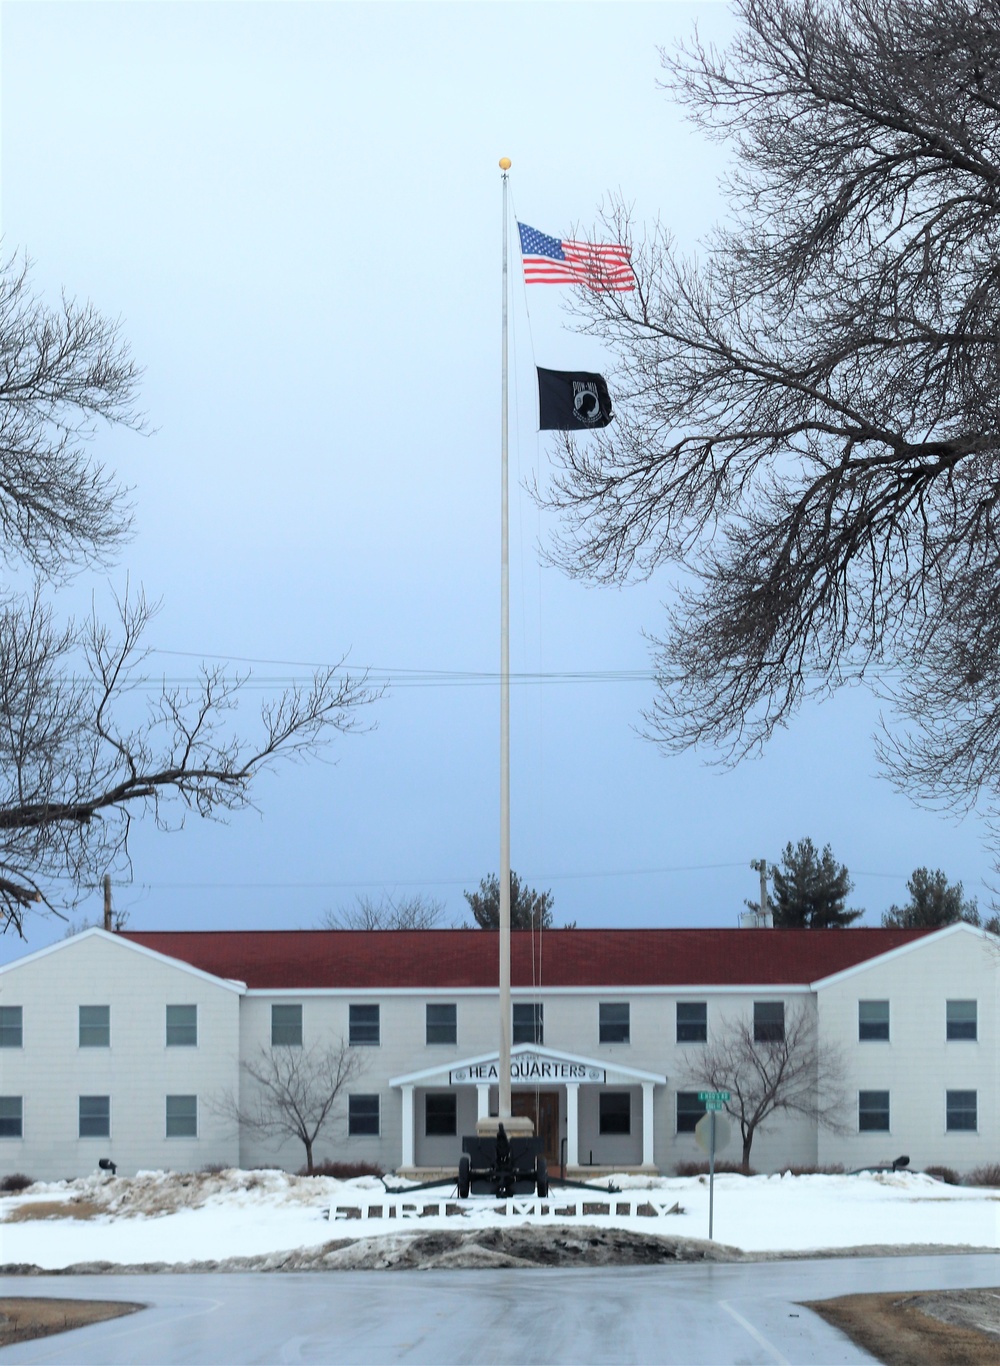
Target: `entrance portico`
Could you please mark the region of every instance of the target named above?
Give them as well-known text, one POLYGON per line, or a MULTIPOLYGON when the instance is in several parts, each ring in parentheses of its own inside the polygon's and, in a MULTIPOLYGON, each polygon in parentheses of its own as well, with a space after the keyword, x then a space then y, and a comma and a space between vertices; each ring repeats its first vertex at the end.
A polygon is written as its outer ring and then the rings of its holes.
MULTIPOLYGON (((515 1112, 525 1113, 530 1094, 536 1097, 536 1110, 547 1096, 558 1100, 560 1113, 557 1131, 560 1151, 549 1156, 568 1169, 608 1168, 654 1171, 654 1087, 666 1085, 666 1076, 633 1068, 607 1058, 587 1058, 532 1044, 520 1044, 511 1049, 511 1083, 515 1112)), ((462 1134, 474 1132, 473 1111, 467 1100, 475 1087, 475 1119, 497 1113, 499 1061, 496 1053, 461 1059, 390 1079, 390 1085, 401 1090, 402 1148, 400 1171, 438 1169, 453 1159, 457 1166, 462 1134), (425 1144, 420 1119, 426 1093, 456 1090, 456 1133, 445 1149, 440 1140, 425 1144)))

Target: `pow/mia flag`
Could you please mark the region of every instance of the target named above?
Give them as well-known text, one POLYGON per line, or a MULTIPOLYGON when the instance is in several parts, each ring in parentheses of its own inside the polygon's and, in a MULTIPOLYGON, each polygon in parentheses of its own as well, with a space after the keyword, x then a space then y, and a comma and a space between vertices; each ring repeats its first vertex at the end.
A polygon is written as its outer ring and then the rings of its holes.
POLYGON ((566 431, 605 427, 612 421, 612 407, 606 382, 600 374, 585 372, 564 372, 537 367, 539 396, 540 430, 561 430, 566 431))

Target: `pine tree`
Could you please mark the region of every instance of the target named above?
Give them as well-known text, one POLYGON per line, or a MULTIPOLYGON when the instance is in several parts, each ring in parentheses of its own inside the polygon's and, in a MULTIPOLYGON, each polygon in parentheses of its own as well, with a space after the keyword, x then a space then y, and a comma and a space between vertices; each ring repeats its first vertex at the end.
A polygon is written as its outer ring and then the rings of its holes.
POLYGON ((910 900, 904 907, 893 905, 882 916, 882 926, 892 928, 936 928, 962 921, 978 926, 981 922, 976 898, 964 899, 962 881, 950 885, 943 870, 929 871, 925 866, 915 870, 907 882, 910 900))
MULTIPOLYGON (((838 865, 828 843, 819 854, 809 837, 794 845, 788 841, 782 855, 782 866, 772 865, 770 870, 774 891, 772 910, 775 928, 845 928, 865 913, 859 909, 845 909, 847 898, 854 887, 846 865, 838 865)), ((760 909, 754 903, 747 902, 752 910, 760 909)))
MULTIPOLYGON (((552 907, 553 897, 551 890, 541 893, 522 885, 516 873, 512 870, 510 875, 511 929, 546 929, 552 927, 552 907)), ((500 909, 499 877, 494 873, 480 881, 479 891, 463 893, 472 911, 475 921, 480 929, 499 930, 500 909)))

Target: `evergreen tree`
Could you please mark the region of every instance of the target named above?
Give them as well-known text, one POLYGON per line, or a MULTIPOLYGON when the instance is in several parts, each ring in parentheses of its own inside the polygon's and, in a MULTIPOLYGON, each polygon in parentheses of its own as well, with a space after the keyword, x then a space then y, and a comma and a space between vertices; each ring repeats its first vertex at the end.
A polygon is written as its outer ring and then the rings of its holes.
MULTIPOLYGON (((774 889, 772 910, 775 928, 845 928, 863 914, 863 909, 846 909, 846 899, 854 888, 846 865, 836 863, 829 844, 819 853, 808 837, 794 845, 788 841, 783 852, 781 866, 772 865, 770 871, 774 889)), ((752 910, 760 909, 755 903, 747 902, 752 910)))
POLYGON ((942 869, 930 871, 925 866, 915 869, 907 883, 911 901, 903 907, 893 905, 882 916, 882 926, 892 928, 936 928, 962 921, 978 926, 981 922, 976 898, 964 899, 962 881, 950 885, 942 869))
MULTIPOLYGON (((516 873, 510 870, 511 929, 543 929, 552 927, 552 910, 553 896, 551 891, 539 893, 522 885, 516 873)), ((475 921, 480 929, 499 930, 500 907, 499 877, 494 873, 480 881, 479 891, 463 893, 472 911, 475 921)))

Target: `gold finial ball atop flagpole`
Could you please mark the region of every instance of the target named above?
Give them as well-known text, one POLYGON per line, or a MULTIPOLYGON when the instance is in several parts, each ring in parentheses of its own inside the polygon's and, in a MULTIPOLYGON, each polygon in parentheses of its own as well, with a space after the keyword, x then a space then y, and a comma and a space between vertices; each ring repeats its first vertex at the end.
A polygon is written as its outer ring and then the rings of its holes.
POLYGON ((510 158, 506 157, 502 157, 499 161, 499 167, 504 171, 509 170, 512 164, 510 158))

